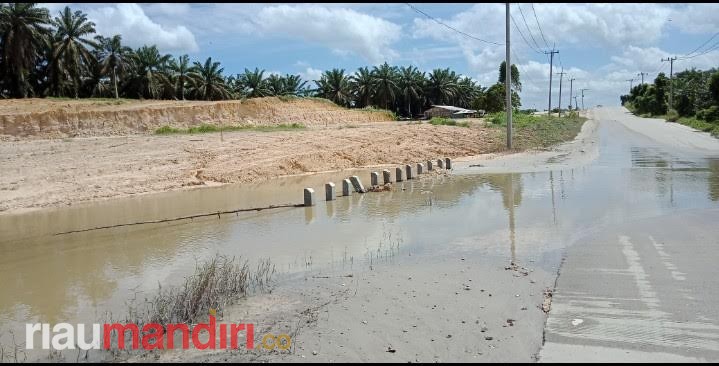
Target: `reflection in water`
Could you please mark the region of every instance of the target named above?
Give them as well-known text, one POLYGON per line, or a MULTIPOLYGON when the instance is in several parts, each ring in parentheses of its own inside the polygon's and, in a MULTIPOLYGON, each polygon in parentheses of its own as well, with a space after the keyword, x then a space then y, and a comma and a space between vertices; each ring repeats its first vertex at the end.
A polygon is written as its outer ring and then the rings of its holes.
POLYGON ((509 234, 511 262, 516 264, 516 241, 515 218, 515 207, 521 206, 522 196, 522 175, 514 172, 509 174, 501 174, 487 175, 482 178, 490 187, 492 190, 501 192, 502 198, 503 206, 507 212, 509 221, 509 234))
POLYGON ((708 159, 708 161, 710 171, 710 175, 708 179, 709 188, 708 189, 709 198, 713 201, 719 201, 719 159, 708 159))

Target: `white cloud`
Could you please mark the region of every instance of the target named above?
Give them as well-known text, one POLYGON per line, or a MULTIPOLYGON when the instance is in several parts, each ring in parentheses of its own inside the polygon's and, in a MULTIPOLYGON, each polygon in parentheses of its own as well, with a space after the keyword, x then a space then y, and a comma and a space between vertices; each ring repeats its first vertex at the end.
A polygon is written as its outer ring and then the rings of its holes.
POLYGON ((134 48, 144 45, 156 44, 162 52, 196 52, 199 48, 192 32, 184 26, 164 26, 155 22, 147 16, 139 5, 132 3, 121 3, 114 5, 88 9, 88 18, 96 23, 97 32, 106 36, 121 34, 123 38, 123 43, 134 48))
POLYGON ((304 71, 299 73, 302 79, 309 82, 308 84, 309 84, 314 80, 318 80, 320 79, 323 72, 322 70, 311 68, 313 67, 307 67, 304 71))
POLYGON ((379 63, 390 60, 398 55, 390 46, 400 38, 401 26, 380 18, 361 13, 350 9, 307 5, 295 6, 281 5, 262 8, 254 20, 257 31, 262 34, 279 35, 291 38, 298 38, 309 42, 318 43, 328 47, 339 53, 351 52, 360 56, 373 63, 379 63))
POLYGON ((719 4, 715 3, 707 3, 703 4, 689 4, 680 8, 675 9, 670 16, 672 20, 672 24, 684 32, 697 34, 706 33, 713 33, 717 31, 717 24, 719 24, 719 4))

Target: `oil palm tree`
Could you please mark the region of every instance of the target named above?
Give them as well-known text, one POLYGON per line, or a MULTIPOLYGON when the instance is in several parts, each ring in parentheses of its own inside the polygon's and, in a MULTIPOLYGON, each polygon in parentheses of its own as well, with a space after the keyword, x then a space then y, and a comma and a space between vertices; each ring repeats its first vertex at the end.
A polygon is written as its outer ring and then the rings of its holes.
POLYGON ((425 74, 420 72, 416 67, 411 66, 407 67, 401 67, 399 71, 398 87, 401 95, 402 95, 406 104, 408 116, 412 117, 412 102, 415 101, 421 100, 423 96, 423 91, 425 80, 425 74))
POLYGON ((256 70, 252 71, 245 69, 244 73, 240 75, 240 82, 245 95, 249 98, 260 97, 266 96, 270 94, 267 88, 267 84, 264 75, 265 70, 261 70, 258 68, 254 68, 256 70))
POLYGON ((132 49, 121 44, 121 35, 115 35, 109 38, 104 37, 99 35, 95 38, 100 47, 98 60, 99 59, 102 73, 110 76, 115 98, 119 98, 118 85, 118 77, 124 75, 128 70, 130 66, 132 55, 132 49))
POLYGON ((447 69, 435 69, 429 74, 427 82, 425 86, 425 92, 431 104, 444 104, 449 102, 455 95, 457 91, 457 82, 455 73, 446 68, 447 69))
POLYGON ((143 46, 135 51, 132 55, 132 76, 129 85, 130 90, 140 98, 159 98, 162 92, 170 82, 168 77, 165 72, 166 67, 171 57, 170 55, 161 55, 156 46, 143 46))
POLYGON ((399 88, 397 84, 398 74, 397 67, 389 66, 386 61, 385 63, 379 66, 380 67, 375 66, 372 71, 372 77, 373 81, 372 84, 374 97, 385 109, 389 109, 390 104, 394 105, 397 93, 399 88))
POLYGON ((195 61, 192 70, 188 73, 188 77, 192 80, 190 91, 196 98, 207 100, 230 99, 231 94, 226 85, 222 73, 224 69, 220 67, 220 62, 213 62, 211 57, 208 57, 204 64, 195 61))
POLYGON ((192 67, 190 64, 189 56, 185 54, 177 58, 177 60, 173 59, 169 61, 169 69, 171 73, 171 77, 174 81, 175 85, 175 89, 178 90, 182 100, 185 100, 185 91, 187 87, 190 80, 189 75, 192 67))
POLYGON ((14 97, 26 97, 32 92, 32 87, 28 80, 30 75, 43 51, 43 47, 50 34, 50 30, 47 26, 50 22, 48 9, 37 7, 35 3, 9 3, 0 5, 0 77, 3 81, 4 87, 8 89, 10 95, 14 97))
POLYGON ((56 95, 61 95, 60 88, 61 84, 68 82, 74 97, 78 99, 82 76, 92 64, 95 59, 86 46, 95 48, 99 46, 90 38, 85 37, 95 33, 95 24, 87 19, 87 15, 80 11, 73 12, 69 7, 65 7, 60 16, 55 18, 53 23, 57 28, 54 39, 51 63, 53 75, 52 80, 56 95))
POLYGON ((352 90, 357 102, 357 107, 361 108, 368 106, 373 95, 373 78, 370 70, 366 67, 360 67, 354 75, 350 77, 352 90))
POLYGON ((352 98, 349 78, 345 73, 345 69, 332 69, 324 72, 319 80, 315 81, 317 87, 317 96, 328 99, 341 106, 350 106, 352 98))
POLYGON ((277 74, 272 74, 265 80, 266 86, 268 92, 268 96, 280 96, 285 94, 285 82, 283 77, 277 74))
POLYGON ((302 80, 300 75, 293 75, 287 74, 284 78, 285 94, 298 96, 298 95, 302 94, 307 82, 302 80))

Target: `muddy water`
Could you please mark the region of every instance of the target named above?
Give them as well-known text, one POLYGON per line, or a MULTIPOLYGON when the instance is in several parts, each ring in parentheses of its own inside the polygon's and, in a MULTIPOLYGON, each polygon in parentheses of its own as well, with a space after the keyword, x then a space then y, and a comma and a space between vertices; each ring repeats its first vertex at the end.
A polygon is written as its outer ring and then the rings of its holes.
POLYGON ((521 174, 479 174, 473 169, 396 184, 394 191, 342 197, 333 202, 324 202, 323 182, 333 180, 339 188, 342 177, 355 173, 369 183, 368 170, 289 178, 262 185, 237 185, 137 197, 0 218, 0 276, 3 285, 0 294, 0 343, 9 344, 9 330, 13 329, 22 340, 25 322, 102 322, 106 313, 123 314, 128 300, 151 294, 158 286, 176 284, 193 270, 196 261, 218 253, 244 257, 251 261, 269 257, 281 273, 292 274, 340 270, 362 270, 387 257, 418 256, 491 256, 504 261, 532 262, 549 270, 557 265, 564 249, 589 232, 607 230, 630 219, 662 215, 688 208, 719 208, 719 158, 695 152, 672 151, 613 122, 600 123, 600 154, 598 160, 581 168, 521 174), (319 204, 311 208, 285 208, 61 235, 55 233, 121 223, 158 219, 248 207, 301 202, 301 187, 314 186, 319 204))

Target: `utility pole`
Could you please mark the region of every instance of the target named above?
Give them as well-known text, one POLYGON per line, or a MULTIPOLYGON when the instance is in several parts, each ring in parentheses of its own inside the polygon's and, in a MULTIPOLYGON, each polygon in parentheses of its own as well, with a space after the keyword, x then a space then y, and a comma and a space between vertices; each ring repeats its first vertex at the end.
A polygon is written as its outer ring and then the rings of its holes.
POLYGON ((669 58, 665 59, 662 58, 661 62, 669 61, 670 63, 670 91, 669 106, 672 110, 673 108, 673 62, 678 59, 677 58, 676 56, 672 58, 668 57, 669 58))
POLYGON ((647 73, 641 72, 637 74, 637 76, 641 76, 641 84, 644 84, 644 76, 649 74, 647 73))
POLYGON ((510 50, 510 5, 507 1, 506 6, 506 40, 505 45, 506 51, 505 74, 506 107, 507 129, 507 149, 512 150, 512 115, 511 92, 511 73, 510 50))
POLYGON ((579 97, 575 96, 574 95, 575 105, 575 110, 578 109, 579 103, 577 102, 577 98, 579 97))
POLYGON ((633 87, 633 79, 626 79, 628 80, 624 80, 630 82, 630 94, 633 87))
MULTIPOLYGON (((570 111, 572 107, 571 100, 572 102, 573 90, 573 81, 576 80, 575 78, 571 78, 570 81, 570 90, 569 103, 569 107, 570 111)), ((575 109, 576 107, 576 102, 575 104, 575 109)))
POLYGON ((584 91, 589 90, 591 89, 584 88, 582 90, 581 88, 581 92, 582 104, 581 102, 582 110, 586 109, 584 107, 584 91))
POLYGON ((553 63, 553 56, 555 53, 559 54, 559 51, 557 50, 552 49, 551 51, 547 51, 543 52, 550 55, 550 71, 549 76, 550 74, 549 93, 549 101, 548 112, 548 116, 551 115, 551 101, 552 83, 553 63))
POLYGON ((563 75, 567 73, 563 72, 563 68, 562 67, 562 71, 559 73, 556 74, 560 75, 560 86, 559 90, 558 109, 558 116, 561 117, 561 103, 562 89, 562 85, 563 75))

